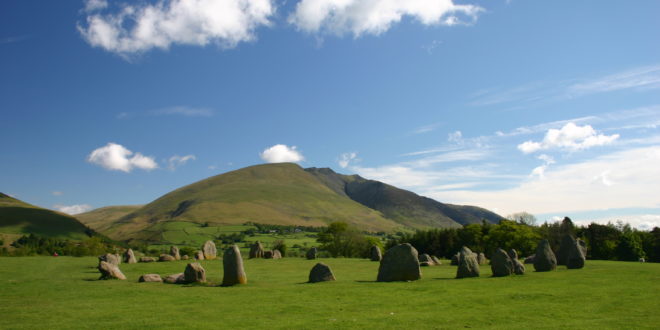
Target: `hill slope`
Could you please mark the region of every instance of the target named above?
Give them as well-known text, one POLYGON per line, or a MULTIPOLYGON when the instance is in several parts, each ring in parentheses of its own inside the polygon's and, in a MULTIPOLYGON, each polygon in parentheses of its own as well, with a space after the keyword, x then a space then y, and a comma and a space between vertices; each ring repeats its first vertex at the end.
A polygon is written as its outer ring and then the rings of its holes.
POLYGON ((103 233, 115 239, 157 240, 162 222, 189 222, 214 225, 219 224, 231 225, 252 222, 271 224, 311 226, 323 226, 334 221, 344 221, 364 230, 373 231, 391 231, 403 227, 396 222, 386 218, 380 213, 333 191, 315 176, 305 171, 299 165, 288 163, 252 166, 212 177, 175 190, 161 197, 119 220, 103 233))
POLYGON ((125 205, 123 206, 111 206, 95 209, 84 213, 76 214, 74 217, 80 221, 80 222, 98 232, 102 232, 108 229, 120 219, 125 216, 140 209, 144 205, 125 205))
POLYGON ((0 233, 12 236, 34 233, 39 236, 79 240, 87 238, 87 228, 76 219, 68 215, 45 209, 32 205, 11 197, 0 192, 0 233))
POLYGON ((357 175, 345 175, 339 174, 327 168, 309 168, 305 170, 316 176, 329 187, 339 194, 342 194, 368 207, 379 211, 386 217, 409 227, 419 229, 431 227, 456 227, 472 223, 480 223, 483 219, 495 223, 501 221, 502 217, 488 210, 473 206, 466 206, 447 204, 377 181, 365 179, 357 175))

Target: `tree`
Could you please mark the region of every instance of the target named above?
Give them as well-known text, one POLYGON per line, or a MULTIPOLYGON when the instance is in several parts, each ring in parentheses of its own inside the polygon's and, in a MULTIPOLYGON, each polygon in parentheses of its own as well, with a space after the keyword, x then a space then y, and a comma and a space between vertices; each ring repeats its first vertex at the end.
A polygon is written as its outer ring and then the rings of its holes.
POLYGON ((344 222, 333 222, 324 230, 318 234, 317 242, 321 243, 321 249, 328 251, 333 257, 361 257, 365 255, 370 247, 370 242, 366 239, 364 235, 344 222))
POLYGON ((520 212, 511 214, 506 217, 508 219, 516 222, 520 224, 523 224, 531 226, 535 226, 537 222, 537 218, 534 215, 524 211, 520 212))

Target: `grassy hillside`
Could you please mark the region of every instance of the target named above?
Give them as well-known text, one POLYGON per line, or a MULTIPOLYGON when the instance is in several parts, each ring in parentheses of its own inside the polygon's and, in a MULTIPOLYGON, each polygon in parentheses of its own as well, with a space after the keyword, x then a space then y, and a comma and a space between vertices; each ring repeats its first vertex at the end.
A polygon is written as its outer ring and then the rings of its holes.
POLYGON ((393 231, 403 226, 384 217, 380 213, 337 193, 297 165, 288 163, 252 166, 209 178, 178 189, 161 197, 119 220, 103 233, 115 239, 122 239, 150 240, 163 222, 187 222, 212 226, 222 225, 236 225, 248 222, 271 224, 313 226, 323 226, 334 221, 344 221, 367 231, 393 231))
POLYGON ((656 304, 660 299, 660 264, 630 262, 588 261, 583 270, 567 270, 564 266, 553 272, 538 273, 531 271, 524 275, 501 278, 490 277, 490 267, 481 267, 482 277, 455 280, 456 266, 423 267, 423 279, 413 282, 375 283, 378 263, 362 259, 331 259, 311 260, 286 258, 279 260, 252 259, 244 261, 248 284, 241 286, 218 288, 222 275, 222 260, 202 261, 211 286, 193 285, 174 285, 136 282, 140 275, 150 273, 165 275, 183 272, 186 261, 163 263, 119 265, 129 279, 125 281, 98 281, 97 258, 47 257, 25 257, 21 258, 0 258, 0 329, 127 329, 178 328, 195 329, 220 328, 235 329, 322 329, 326 328, 383 329, 433 328, 562 329, 657 329, 660 319, 656 304), (328 264, 338 279, 334 282, 305 284, 310 269, 318 260, 328 264))
POLYGON ((0 193, 0 234, 4 234, 8 237, 14 238, 18 236, 30 233, 45 237, 50 237, 66 239, 84 239, 88 237, 86 233, 86 227, 76 219, 68 215, 53 211, 37 207, 11 197, 5 194, 0 193))
POLYGON ((466 224, 479 223, 484 219, 494 223, 499 222, 502 217, 488 210, 473 206, 466 206, 446 204, 416 194, 378 181, 368 180, 356 175, 351 176, 338 174, 327 168, 309 168, 305 170, 316 176, 329 187, 339 194, 344 195, 368 207, 379 211, 386 217, 409 227, 419 229, 444 227, 459 227, 466 224))
POLYGON ((128 205, 124 206, 112 206, 104 207, 92 210, 91 211, 75 215, 75 218, 87 226, 97 231, 102 232, 109 228, 117 221, 121 218, 137 210, 143 206, 141 205, 128 205))

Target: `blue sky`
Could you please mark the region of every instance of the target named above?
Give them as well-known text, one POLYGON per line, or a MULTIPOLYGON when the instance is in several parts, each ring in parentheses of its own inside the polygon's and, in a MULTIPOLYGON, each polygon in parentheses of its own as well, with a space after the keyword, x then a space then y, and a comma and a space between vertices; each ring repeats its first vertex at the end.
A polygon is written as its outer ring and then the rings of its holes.
POLYGON ((0 190, 36 205, 71 212, 110 205, 147 203, 174 189, 212 175, 264 162, 293 161, 304 167, 330 167, 339 172, 380 180, 444 202, 479 205, 504 215, 528 210, 544 221, 568 215, 578 222, 624 220, 640 228, 660 225, 660 82, 659 1, 593 1, 305 0, 55 1, 9 1, 0 2, 0 139, 0 190))

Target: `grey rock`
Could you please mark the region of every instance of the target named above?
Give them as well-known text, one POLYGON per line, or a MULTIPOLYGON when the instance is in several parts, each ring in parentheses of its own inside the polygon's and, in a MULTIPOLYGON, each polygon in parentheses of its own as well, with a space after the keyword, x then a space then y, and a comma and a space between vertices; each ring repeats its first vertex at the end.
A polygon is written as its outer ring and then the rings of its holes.
POLYGON ((117 265, 109 263, 105 261, 100 261, 98 268, 99 272, 101 273, 100 280, 106 280, 113 279, 126 280, 126 278, 117 265))
POLYGON ((250 259, 257 258, 265 258, 264 253, 265 255, 265 252, 262 244, 258 241, 256 241, 251 247, 250 249, 249 256, 250 259))
POLYGON ((188 263, 184 271, 184 279, 186 283, 202 283, 206 282, 205 269, 199 263, 195 262, 196 263, 188 263))
POLYGON ((537 247, 534 259, 534 267, 537 272, 550 271, 555 270, 557 265, 557 261, 556 257, 551 248, 549 243, 546 239, 542 239, 537 247))
POLYGON ((379 247, 375 245, 370 248, 370 260, 373 261, 381 261, 382 259, 382 253, 379 247))
POLYGON ((518 254, 516 250, 512 248, 512 249, 509 250, 507 254, 508 254, 509 257, 513 260, 519 259, 518 258, 518 254))
POLYGON ((431 259, 433 260, 436 265, 442 265, 442 263, 436 256, 432 255, 431 254, 431 259))
POLYGON ((567 260, 570 252, 575 244, 575 239, 571 235, 567 234, 562 237, 560 242, 560 246, 556 253, 557 265, 566 265, 567 260))
POLYGON ((317 255, 318 251, 316 247, 313 247, 307 251, 306 256, 307 260, 313 260, 317 258, 317 255))
POLYGON ((247 284, 247 278, 243 266, 243 262, 239 248, 235 244, 233 246, 225 250, 223 257, 223 263, 224 275, 222 285, 225 286, 232 286, 238 284, 247 284))
POLYGON ((272 259, 281 259, 282 257, 282 255, 280 251, 276 249, 272 251, 272 259))
POLYGON ((152 257, 141 257, 139 260, 139 262, 143 263, 154 262, 156 261, 156 259, 152 257))
POLYGON ((430 255, 426 254, 420 254, 419 257, 420 266, 435 266, 436 264, 434 260, 432 259, 430 255))
POLYGON ((499 248, 495 252, 491 257, 491 268, 493 276, 495 277, 510 276, 514 271, 514 265, 511 259, 507 253, 503 249, 499 248))
POLYGON ((587 254, 587 246, 586 242, 580 239, 577 239, 577 241, 583 254, 586 260, 587 254))
POLYGON ((144 274, 139 278, 138 282, 163 282, 163 280, 159 274, 144 274))
POLYGON ((266 259, 272 259, 273 257, 273 251, 271 250, 267 251, 264 251, 263 254, 263 258, 266 259))
POLYGON ((568 269, 580 269, 584 267, 585 261, 585 256, 579 242, 579 239, 574 241, 572 246, 569 250, 566 260, 566 265, 568 269))
POLYGON ((194 256, 195 259, 198 260, 205 260, 203 251, 197 251, 194 256))
POLYGON ((183 255, 182 257, 181 255, 181 260, 189 260, 190 259, 188 255, 183 255))
POLYGON ((167 276, 164 280, 165 283, 172 284, 185 284, 186 282, 184 273, 177 273, 179 274, 174 274, 167 276))
POLYGON ((314 283, 328 281, 335 281, 335 277, 330 268, 330 267, 323 263, 317 263, 311 270, 309 276, 309 283, 314 283))
POLYGON ((393 247, 387 250, 380 263, 377 279, 378 282, 405 281, 412 281, 421 279, 421 273, 417 250, 408 243, 404 243, 393 247))
POLYGON ((171 246, 170 251, 170 255, 173 256, 175 260, 180 260, 181 258, 179 252, 179 248, 175 246, 171 246))
POLYGON ((161 262, 165 262, 174 261, 176 260, 175 257, 169 254, 161 254, 158 261, 161 262))
POLYGON ((459 261, 456 278, 477 277, 480 275, 480 271, 478 262, 477 255, 468 248, 464 246, 461 250, 458 258, 459 261))
POLYGON ((208 260, 212 260, 217 258, 217 250, 216 246, 214 242, 210 240, 209 240, 204 243, 202 247, 202 251, 204 256, 204 259, 208 260))
POLYGON ((132 264, 137 263, 137 261, 133 251, 130 247, 129 249, 127 249, 123 255, 124 261, 124 262, 128 264, 132 264))
POLYGON ((527 257, 524 260, 524 264, 532 264, 534 263, 535 255, 531 255, 527 257))
POLYGON ((102 261, 104 261, 113 265, 114 265, 118 266, 120 263, 120 258, 115 254, 105 253, 107 254, 102 255, 98 257, 99 261, 99 263, 102 261))
POLYGON ((487 264, 487 260, 485 254, 481 252, 477 256, 477 260, 479 265, 483 265, 487 264))
POLYGON ((514 259, 512 260, 514 268, 514 273, 517 275, 524 275, 526 269, 524 265, 520 260, 516 259, 514 259))
POLYGON ((454 254, 451 259, 450 265, 457 266, 459 263, 460 256, 460 252, 455 254, 454 254))

